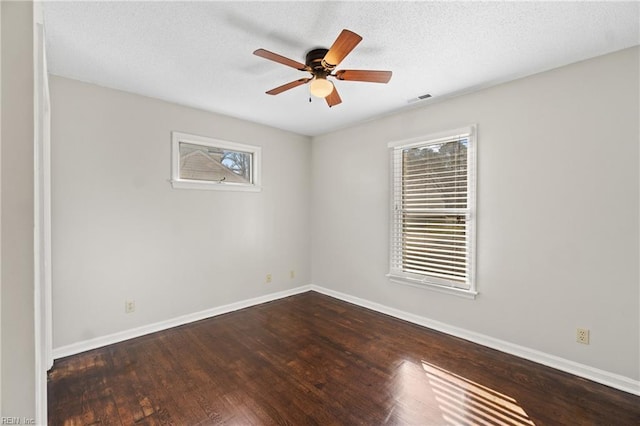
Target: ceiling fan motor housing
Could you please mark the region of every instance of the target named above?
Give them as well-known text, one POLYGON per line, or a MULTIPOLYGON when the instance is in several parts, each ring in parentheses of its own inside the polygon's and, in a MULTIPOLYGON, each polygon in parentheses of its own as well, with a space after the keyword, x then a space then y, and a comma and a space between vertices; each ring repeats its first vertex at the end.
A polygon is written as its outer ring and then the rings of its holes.
POLYGON ((322 78, 328 76, 335 67, 334 65, 326 64, 323 60, 327 53, 329 49, 322 48, 318 48, 309 51, 306 55, 306 59, 305 64, 310 67, 313 71, 313 73, 316 77, 320 76, 322 78))

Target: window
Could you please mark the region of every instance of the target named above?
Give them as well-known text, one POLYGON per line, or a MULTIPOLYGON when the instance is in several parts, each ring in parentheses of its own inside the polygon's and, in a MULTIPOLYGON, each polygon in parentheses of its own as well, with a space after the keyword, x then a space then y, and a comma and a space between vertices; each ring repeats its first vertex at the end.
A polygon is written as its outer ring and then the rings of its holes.
POLYGON ((394 281, 429 287, 456 294, 472 297, 476 295, 474 277, 475 173, 475 126, 407 141, 389 143, 391 155, 391 193, 390 278, 394 281))
POLYGON ((253 146, 176 132, 172 132, 172 188, 254 191, 260 191, 260 160, 261 148, 253 146))

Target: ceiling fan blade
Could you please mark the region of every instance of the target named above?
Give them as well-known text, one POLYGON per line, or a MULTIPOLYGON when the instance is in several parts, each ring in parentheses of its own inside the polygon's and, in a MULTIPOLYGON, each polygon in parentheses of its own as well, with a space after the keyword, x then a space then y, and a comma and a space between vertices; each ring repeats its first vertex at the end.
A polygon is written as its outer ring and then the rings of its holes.
POLYGON ((335 85, 333 90, 325 99, 329 107, 331 107, 341 103, 342 101, 339 95, 336 86, 335 88, 335 85))
POLYGON ((257 49, 253 54, 272 61, 294 68, 303 71, 308 71, 308 67, 306 65, 272 52, 268 51, 264 49, 257 49))
POLYGON ((296 80, 275 88, 268 91, 265 93, 272 95, 276 95, 285 91, 296 87, 304 84, 310 81, 313 78, 301 78, 303 79, 296 80))
POLYGON ((323 65, 324 65, 331 69, 335 68, 356 46, 362 39, 362 37, 355 33, 344 28, 338 37, 328 51, 323 60, 323 65))
POLYGON ((335 77, 340 80, 357 81, 380 83, 388 83, 392 75, 391 71, 358 70, 340 70, 335 73, 335 77))

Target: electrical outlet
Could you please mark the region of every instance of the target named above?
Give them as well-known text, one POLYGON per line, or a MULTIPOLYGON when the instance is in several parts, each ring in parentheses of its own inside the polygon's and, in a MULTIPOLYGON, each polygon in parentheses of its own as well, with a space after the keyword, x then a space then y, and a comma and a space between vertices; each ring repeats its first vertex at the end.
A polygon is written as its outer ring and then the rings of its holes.
POLYGON ((266 283, 271 283, 272 281, 272 276, 270 273, 266 275, 266 280, 265 278, 266 283))
POLYGON ((125 313, 133 313, 135 310, 135 300, 129 300, 125 301, 125 313))
POLYGON ((585 344, 589 344, 589 330, 587 329, 578 328, 576 331, 576 341, 579 343, 585 344))
POLYGON ((295 270, 290 270, 290 279, 294 279, 295 277, 295 270))

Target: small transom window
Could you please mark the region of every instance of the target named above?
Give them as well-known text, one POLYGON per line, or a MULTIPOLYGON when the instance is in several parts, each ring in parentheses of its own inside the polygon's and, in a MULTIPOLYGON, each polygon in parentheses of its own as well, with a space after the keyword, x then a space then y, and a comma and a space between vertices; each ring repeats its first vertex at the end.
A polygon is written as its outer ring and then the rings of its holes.
POLYGON ((260 191, 259 182, 260 147, 225 141, 177 132, 172 132, 172 184, 174 188, 260 191))

